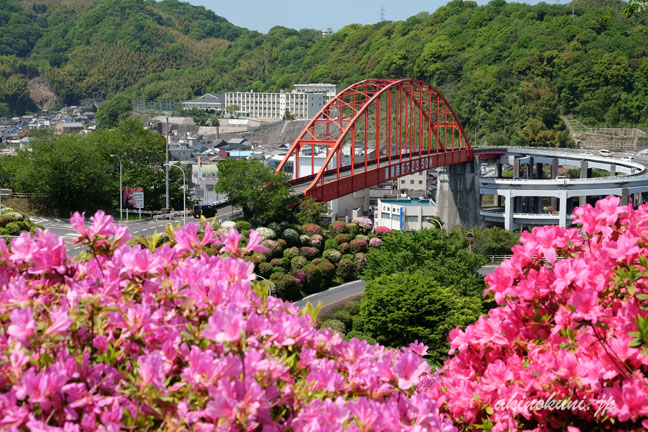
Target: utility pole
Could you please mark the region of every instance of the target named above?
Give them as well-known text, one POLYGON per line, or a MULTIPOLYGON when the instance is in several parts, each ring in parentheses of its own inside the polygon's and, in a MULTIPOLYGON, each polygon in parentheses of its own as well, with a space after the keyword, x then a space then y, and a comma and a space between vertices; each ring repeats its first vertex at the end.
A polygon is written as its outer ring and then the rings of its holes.
POLYGON ((166 198, 165 206, 167 213, 170 211, 169 187, 169 120, 167 115, 166 120, 166 146, 165 169, 166 169, 165 174, 166 198))

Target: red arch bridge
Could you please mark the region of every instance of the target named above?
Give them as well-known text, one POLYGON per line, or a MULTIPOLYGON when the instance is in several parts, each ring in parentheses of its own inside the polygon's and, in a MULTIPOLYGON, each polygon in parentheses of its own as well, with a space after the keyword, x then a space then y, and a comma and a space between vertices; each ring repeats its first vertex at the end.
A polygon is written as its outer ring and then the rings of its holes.
POLYGON ((338 94, 326 104, 299 135, 278 167, 277 172, 293 167, 292 189, 295 193, 313 197, 322 201, 329 201, 374 185, 406 175, 436 167, 472 161, 473 153, 464 130, 450 105, 440 92, 426 82, 412 79, 370 79, 353 84, 338 94))

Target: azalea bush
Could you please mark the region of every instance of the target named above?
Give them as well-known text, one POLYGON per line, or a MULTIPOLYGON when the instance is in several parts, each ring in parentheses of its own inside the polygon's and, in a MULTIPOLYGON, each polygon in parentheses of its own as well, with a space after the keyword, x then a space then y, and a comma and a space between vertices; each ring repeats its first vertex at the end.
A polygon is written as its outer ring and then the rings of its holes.
MULTIPOLYGON (((170 242, 159 248, 128 245, 128 228, 114 225, 112 218, 98 211, 87 227, 82 216, 75 213, 71 220, 86 251, 74 261, 67 256, 62 238, 36 228, 34 236, 24 233, 7 247, 0 242, 0 320, 4 331, 0 333, 0 404, 3 414, 0 420, 2 429, 42 431, 135 430, 264 430, 268 431, 377 430, 456 430, 451 422, 440 416, 434 401, 426 396, 427 386, 416 387, 421 381, 432 385, 434 379, 424 358, 427 349, 419 343, 400 349, 387 349, 354 339, 347 342, 331 330, 317 331, 313 326, 314 309, 307 314, 287 302, 268 295, 269 284, 256 282, 252 264, 242 258, 260 247, 261 237, 254 229, 244 243, 235 229, 217 235, 209 224, 190 224, 169 232, 170 242), (204 250, 219 250, 220 254, 211 257, 204 250)), ((272 274, 282 289, 292 289, 298 282, 293 275, 272 274)))
POLYGON ((494 431, 517 430, 567 430, 571 432, 601 430, 646 430, 648 423, 648 205, 635 210, 630 206, 619 206, 619 197, 609 197, 597 202, 595 207, 586 205, 575 210, 574 220, 579 228, 539 227, 521 235, 521 245, 513 248, 514 255, 486 278, 490 294, 501 307, 492 309, 464 331, 455 328, 450 334, 451 350, 455 355, 444 365, 440 385, 431 387, 429 395, 466 429, 487 426, 494 431), (552 401, 578 402, 583 409, 532 409, 528 403, 552 401))

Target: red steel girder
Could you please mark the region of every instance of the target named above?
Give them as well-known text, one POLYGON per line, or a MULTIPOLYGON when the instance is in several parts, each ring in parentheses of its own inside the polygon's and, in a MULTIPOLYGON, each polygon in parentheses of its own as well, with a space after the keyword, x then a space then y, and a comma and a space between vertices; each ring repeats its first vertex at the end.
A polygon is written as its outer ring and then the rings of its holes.
POLYGON ((330 100, 310 122, 294 142, 276 171, 280 171, 294 154, 297 177, 291 183, 311 182, 303 194, 327 201, 397 177, 433 167, 473 160, 473 151, 459 120, 450 105, 440 92, 424 81, 409 79, 370 79, 351 85, 330 100), (311 157, 310 174, 300 176, 299 153, 302 147, 313 148, 310 155, 301 155, 301 159, 311 157), (364 125, 364 160, 358 163, 355 158, 356 130, 361 134, 364 125), (315 173, 315 146, 325 146, 327 156, 317 173, 315 173), (350 164, 344 164, 342 150, 349 131, 351 135, 350 164), (375 142, 372 149, 368 144, 368 131, 370 127, 375 132, 375 142), (370 125, 368 114, 370 108, 375 110, 375 118, 370 125), (369 151, 375 150, 374 157, 369 160, 369 151), (380 130, 383 118, 385 130, 380 130), (433 138, 436 142, 436 148, 432 148, 433 138), (335 156, 335 167, 330 166, 335 156))

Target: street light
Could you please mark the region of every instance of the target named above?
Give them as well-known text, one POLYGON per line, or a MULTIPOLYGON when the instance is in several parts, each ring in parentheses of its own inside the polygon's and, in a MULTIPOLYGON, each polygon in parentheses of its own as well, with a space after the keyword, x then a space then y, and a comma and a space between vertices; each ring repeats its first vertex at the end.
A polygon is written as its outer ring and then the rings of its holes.
POLYGON ((168 173, 168 167, 175 167, 181 170, 181 171, 183 175, 183 222, 185 226, 186 224, 186 188, 185 177, 185 173, 184 169, 177 165, 168 164, 165 164, 168 173))
POLYGON ((169 126, 168 115, 166 118, 166 133, 165 156, 165 168, 166 166, 165 175, 166 198, 165 202, 166 210, 168 212, 170 208, 169 189, 169 126))
POLYGON ((123 199, 122 178, 122 157, 118 155, 114 154, 111 154, 108 156, 113 157, 117 157, 119 160, 119 165, 120 185, 119 197, 120 209, 120 222, 122 222, 122 207, 123 199))

